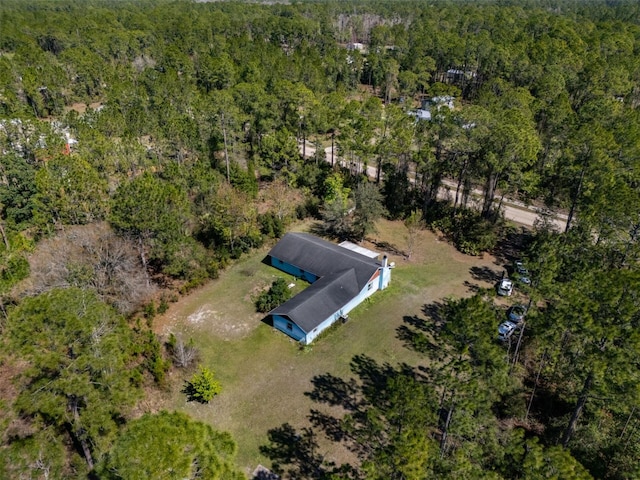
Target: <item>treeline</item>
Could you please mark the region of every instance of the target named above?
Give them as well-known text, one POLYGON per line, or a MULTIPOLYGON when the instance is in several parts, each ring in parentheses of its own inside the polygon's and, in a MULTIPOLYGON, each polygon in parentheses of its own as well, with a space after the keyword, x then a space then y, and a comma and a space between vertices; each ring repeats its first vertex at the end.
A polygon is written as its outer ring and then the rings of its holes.
MULTIPOLYGON (((553 233, 542 223, 529 252, 541 312, 525 348, 521 387, 544 373, 532 412, 546 428, 545 445, 553 445, 564 420, 568 421, 560 441, 596 476, 628 478, 636 473, 630 459, 638 444, 635 415, 637 362, 629 358, 638 318, 635 296, 639 230, 640 79, 638 5, 630 2, 532 2, 305 2, 268 5, 233 2, 1 2, 0 19, 0 302, 6 350, 3 377, 20 377, 23 393, 7 391, 4 444, 9 477, 28 472, 60 478, 102 468, 126 457, 116 445, 143 383, 162 383, 167 353, 148 325, 176 290, 187 291, 214 276, 233 259, 283 233, 292 218, 317 217, 328 235, 359 240, 370 234, 375 218, 416 219, 416 211, 430 225, 447 233, 462 251, 476 253, 496 246, 502 231, 502 201, 515 198, 568 214, 565 236, 553 233), (432 121, 417 121, 408 112, 435 96, 454 96, 455 109, 433 109, 432 121), (36 351, 22 335, 39 322, 53 329, 36 351), (66 331, 75 321, 92 315, 78 297, 103 314, 90 330, 66 331), (110 400, 116 370, 123 398, 110 400), (438 195, 448 179, 450 202, 438 195), (375 167, 375 182, 365 177, 366 166, 375 167), (578 425, 579 417, 591 429, 588 438, 578 425), (483 192, 475 210, 474 187, 483 192), (323 150, 336 146, 328 162, 323 150), (56 315, 70 322, 50 323, 56 315)), ((511 391, 487 384, 493 395, 484 403, 486 414, 511 391)), ((214 433, 187 425, 200 440, 214 433)), ((232 452, 225 439, 216 455, 227 457, 232 452)), ((445 440, 442 456, 451 453, 445 440)))

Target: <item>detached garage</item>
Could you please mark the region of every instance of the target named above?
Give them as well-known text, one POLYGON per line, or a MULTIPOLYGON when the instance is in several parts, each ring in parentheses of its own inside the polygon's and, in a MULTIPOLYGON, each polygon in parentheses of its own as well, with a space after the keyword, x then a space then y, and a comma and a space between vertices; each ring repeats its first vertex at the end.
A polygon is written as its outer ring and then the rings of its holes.
POLYGON ((270 312, 274 327, 304 344, 309 344, 324 330, 340 319, 345 318, 350 311, 375 292, 388 286, 391 274, 391 268, 388 264, 386 255, 379 261, 378 254, 350 245, 338 245, 304 233, 288 233, 272 248, 268 255, 270 265, 296 277, 307 281, 312 284, 299 294, 270 312))

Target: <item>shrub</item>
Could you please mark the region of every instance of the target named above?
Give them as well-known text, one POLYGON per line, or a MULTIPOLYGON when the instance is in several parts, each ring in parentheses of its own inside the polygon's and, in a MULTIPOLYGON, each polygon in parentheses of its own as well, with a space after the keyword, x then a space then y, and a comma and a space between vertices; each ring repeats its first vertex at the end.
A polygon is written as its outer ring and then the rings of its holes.
POLYGON ((169 338, 165 345, 175 366, 182 368, 186 368, 196 361, 199 355, 199 354, 192 337, 186 342, 181 334, 176 335, 171 333, 169 338))
POLYGON ((147 330, 146 332, 142 333, 137 343, 138 352, 144 360, 141 367, 147 370, 152 375, 154 380, 158 385, 163 386, 165 381, 165 376, 170 367, 170 362, 163 357, 162 350, 162 346, 157 337, 152 331, 147 330))
POLYGON ((213 397, 221 392, 221 386, 218 381, 215 380, 213 372, 208 368, 200 366, 198 372, 194 374, 191 380, 186 382, 186 384, 182 392, 185 393, 190 401, 197 401, 201 403, 207 403, 211 401, 213 397))
POLYGON ((168 302, 165 296, 162 296, 160 303, 157 309, 157 313, 160 314, 164 314, 168 310, 169 306, 168 302))
POLYGON ((291 292, 286 282, 283 278, 277 278, 269 289, 270 290, 262 292, 256 301, 256 307, 258 312, 262 313, 266 313, 270 311, 286 301, 291 297, 291 292))
POLYGON ((153 319, 157 313, 156 309, 155 304, 152 299, 152 301, 151 302, 145 305, 143 310, 145 318, 149 319, 153 319))
POLYGON ((452 206, 440 204, 435 204, 431 210, 427 212, 426 216, 429 227, 435 230, 439 230, 452 241, 458 250, 469 255, 480 255, 482 252, 492 250, 498 242, 502 226, 500 221, 495 223, 483 218, 479 212, 471 209, 460 209, 454 216, 452 206))
POLYGON ((276 217, 273 213, 269 212, 259 217, 260 227, 261 233, 266 236, 270 238, 280 238, 284 234, 285 230, 285 222, 276 217))
POLYGON ((479 213, 467 210, 461 212, 454 218, 452 235, 454 243, 457 249, 466 254, 473 255, 479 255, 484 251, 492 250, 495 246, 498 240, 498 234, 499 226, 481 217, 479 213))

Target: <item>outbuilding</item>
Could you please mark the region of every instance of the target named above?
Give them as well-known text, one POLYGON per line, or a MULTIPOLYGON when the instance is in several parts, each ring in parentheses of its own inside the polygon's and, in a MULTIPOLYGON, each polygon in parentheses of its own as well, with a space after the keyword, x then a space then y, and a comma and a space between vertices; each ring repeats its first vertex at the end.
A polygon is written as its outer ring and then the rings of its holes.
POLYGON ((312 284, 290 300, 269 312, 275 328, 304 344, 309 344, 324 330, 337 321, 347 318, 349 312, 372 294, 387 287, 390 281, 392 266, 385 255, 381 260, 377 254, 370 255, 346 245, 339 245, 305 233, 288 233, 271 249, 267 257, 269 264, 283 271, 312 284))

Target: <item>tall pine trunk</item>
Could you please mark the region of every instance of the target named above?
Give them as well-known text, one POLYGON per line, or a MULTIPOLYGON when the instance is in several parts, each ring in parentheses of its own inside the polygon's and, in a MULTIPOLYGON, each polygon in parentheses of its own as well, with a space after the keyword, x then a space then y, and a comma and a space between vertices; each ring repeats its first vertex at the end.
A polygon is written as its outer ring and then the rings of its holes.
POLYGON ((482 218, 488 219, 491 213, 497 187, 500 177, 500 172, 491 172, 487 177, 485 187, 485 194, 482 211, 482 218))
POLYGON ((226 128, 224 116, 224 112, 221 115, 221 124, 223 132, 224 148, 226 171, 227 183, 230 183, 230 174, 229 159, 227 139, 226 128))
POLYGON ((85 429, 81 426, 79 414, 78 399, 74 396, 70 402, 74 420, 71 426, 71 434, 74 439, 79 445, 82 451, 90 471, 94 469, 94 463, 88 441, 87 440, 87 435, 85 429))
POLYGON ((586 168, 586 164, 582 169, 577 187, 571 203, 570 210, 568 214, 567 221, 565 227, 565 232, 569 231, 575 212, 582 188, 583 181, 586 168))
POLYGON ((1 234, 7 251, 11 250, 10 249, 10 245, 7 238, 2 222, 0 222, 0 234, 1 234))
POLYGON ((445 456, 447 447, 448 432, 451 422, 455 406, 454 404, 451 404, 450 408, 447 409, 447 414, 444 425, 442 429, 442 432, 440 444, 440 457, 442 458, 445 456))
POLYGON ((568 425, 562 437, 562 446, 566 448, 572 437, 575 431, 578 420, 583 409, 587 401, 593 382, 593 372, 590 372, 585 380, 584 384, 568 425))
MULTIPOLYGON (((454 204, 453 211, 454 216, 457 211, 459 200, 460 202, 460 196, 461 190, 463 186, 463 182, 465 178, 467 167, 469 162, 467 157, 465 155, 465 158, 459 173, 456 189, 454 204)), ((454 156, 454 162, 457 156, 458 155, 454 156)))

